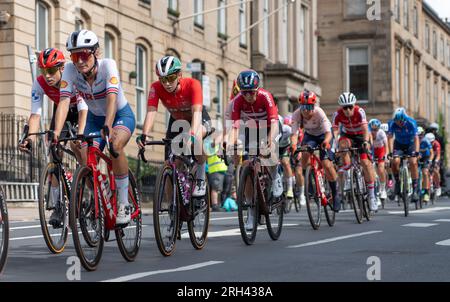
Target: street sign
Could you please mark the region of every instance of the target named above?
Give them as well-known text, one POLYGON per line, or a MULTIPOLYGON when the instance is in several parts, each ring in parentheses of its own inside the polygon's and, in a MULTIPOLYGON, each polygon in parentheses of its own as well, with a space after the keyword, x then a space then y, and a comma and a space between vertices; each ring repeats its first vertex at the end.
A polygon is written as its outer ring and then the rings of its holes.
POLYGON ((202 72, 202 66, 201 62, 190 62, 192 63, 187 63, 187 71, 192 72, 202 72))
POLYGON ((209 109, 211 106, 210 87, 210 80, 209 76, 205 75, 203 75, 202 80, 203 98, 203 105, 207 108, 209 109))

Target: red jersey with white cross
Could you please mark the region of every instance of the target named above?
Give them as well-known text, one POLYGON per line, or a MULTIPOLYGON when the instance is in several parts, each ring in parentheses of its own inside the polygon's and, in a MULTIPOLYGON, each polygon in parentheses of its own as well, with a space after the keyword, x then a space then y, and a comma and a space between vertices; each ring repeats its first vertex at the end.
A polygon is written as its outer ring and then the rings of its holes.
POLYGON ((355 135, 360 135, 364 134, 363 125, 368 124, 365 113, 364 109, 358 106, 354 106, 354 113, 352 117, 347 117, 344 112, 342 108, 335 112, 332 119, 332 126, 334 130, 338 129, 342 124, 342 131, 344 134, 355 135))
POLYGON ((269 127, 272 121, 278 121, 278 110, 276 105, 271 94, 267 91, 261 88, 257 92, 256 101, 252 103, 247 102, 243 96, 242 93, 238 94, 234 100, 232 113, 233 127, 235 128, 239 128, 239 121, 244 114, 248 120, 255 120, 259 126, 259 121, 264 120, 268 121, 266 122, 269 127))
POLYGON ((198 80, 190 78, 181 78, 179 81, 179 86, 175 93, 168 93, 159 80, 155 82, 151 85, 148 100, 148 106, 158 107, 159 99, 162 103, 167 109, 175 120, 184 120, 191 121, 192 117, 192 107, 195 105, 203 105, 203 94, 201 85, 198 80))

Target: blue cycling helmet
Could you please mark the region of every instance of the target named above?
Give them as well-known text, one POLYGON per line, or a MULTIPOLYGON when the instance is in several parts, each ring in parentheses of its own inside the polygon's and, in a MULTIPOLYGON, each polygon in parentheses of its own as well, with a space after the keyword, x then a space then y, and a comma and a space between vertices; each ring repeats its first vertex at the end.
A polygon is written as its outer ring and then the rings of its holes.
POLYGON ((394 122, 405 122, 408 116, 405 109, 402 107, 396 109, 393 115, 393 118, 394 122))
POLYGON ((379 129, 381 125, 381 124, 380 120, 376 119, 372 119, 370 120, 368 125, 370 130, 373 130, 374 128, 379 129))
POLYGON ((247 70, 240 73, 237 80, 237 83, 241 91, 242 90, 256 90, 261 87, 260 86, 260 77, 258 73, 256 71, 252 70, 247 70))

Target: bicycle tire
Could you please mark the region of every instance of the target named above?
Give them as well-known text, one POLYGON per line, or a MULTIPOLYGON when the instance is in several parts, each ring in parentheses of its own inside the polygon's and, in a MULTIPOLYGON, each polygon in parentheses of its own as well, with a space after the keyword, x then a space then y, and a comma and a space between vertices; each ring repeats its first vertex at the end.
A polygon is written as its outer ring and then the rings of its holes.
POLYGON ((141 201, 140 194, 138 190, 135 178, 130 169, 129 172, 129 180, 128 197, 129 203, 131 207, 131 215, 135 216, 125 228, 115 228, 115 234, 116 238, 119 249, 123 257, 126 261, 130 262, 134 261, 139 252, 141 242, 142 234, 142 222, 141 201), (131 234, 130 235, 130 245, 128 249, 124 241, 128 238, 127 233, 131 234))
POLYGON ((259 214, 259 205, 256 196, 256 191, 254 187, 255 181, 252 167, 248 166, 244 166, 241 172, 242 179, 239 183, 237 199, 238 199, 238 219, 241 236, 243 240, 246 245, 252 245, 255 241, 257 230, 257 226, 259 214), (252 187, 252 199, 249 206, 246 202, 245 193, 246 183, 250 183, 252 187), (246 216, 248 220, 249 214, 244 215, 244 211, 251 211, 253 218, 252 229, 247 231, 246 224, 246 216), (249 178, 249 181, 246 179, 249 178))
POLYGON ((0 246, 0 273, 2 272, 6 264, 7 260, 9 244, 9 223, 7 205, 3 192, 0 187, 0 241, 1 239, 0 246))
POLYGON ((276 203, 272 204, 270 210, 269 208, 269 213, 265 214, 267 230, 269 235, 272 240, 278 240, 281 234, 283 225, 284 211, 284 205, 286 201, 283 193, 283 195, 277 198, 278 199, 276 203))
MULTIPOLYGON (((87 208, 83 199, 83 194, 87 188, 93 190, 93 179, 92 170, 86 166, 80 166, 76 171, 73 178, 73 185, 71 195, 71 200, 69 208, 70 220, 69 218, 74 245, 77 255, 83 267, 88 271, 92 271, 96 270, 101 259, 104 245, 104 227, 103 208, 99 199, 99 207, 98 216, 91 222, 91 226, 94 225, 95 230, 92 231, 97 234, 97 238, 93 238, 90 234, 91 231, 87 230, 87 226, 86 222, 89 218, 89 213, 91 217, 95 214, 93 210, 95 201, 94 198, 89 198, 89 203, 87 208), (93 249, 94 256, 88 259, 89 249, 93 249), (86 240, 87 247, 82 247, 82 239, 86 240), (89 188, 88 182, 91 182, 91 188, 89 188), (81 237, 80 235, 79 228, 81 229, 81 237)), ((92 192, 99 196, 100 192, 92 192)))
POLYGON ((363 202, 362 197, 360 193, 359 182, 357 174, 354 168, 351 168, 351 174, 352 179, 350 183, 351 183, 351 196, 352 204, 357 222, 360 224, 363 222, 363 202))
POLYGON ((310 165, 306 168, 305 177, 305 190, 306 206, 309 219, 311 225, 314 230, 318 230, 320 226, 321 220, 321 212, 322 206, 317 194, 316 183, 315 176, 310 165), (313 212, 313 207, 317 207, 317 214, 313 212))
POLYGON ((402 188, 402 199, 404 207, 404 215, 406 218, 409 214, 409 203, 408 192, 409 194, 407 187, 408 189, 408 176, 406 170, 405 172, 405 168, 403 168, 402 173, 402 183, 403 181, 402 188))
POLYGON ((70 197, 70 189, 67 187, 62 175, 62 169, 56 164, 52 163, 48 163, 45 167, 41 175, 40 179, 38 201, 40 224, 44 240, 50 252, 54 254, 59 254, 64 251, 67 241, 69 225, 69 204, 68 200, 70 197), (61 228, 59 234, 51 234, 51 230, 48 228, 56 229, 52 226, 50 226, 46 217, 46 213, 48 209, 47 205, 51 194, 51 180, 49 180, 49 175, 50 171, 56 169, 58 170, 55 176, 57 181, 60 192, 60 197, 64 198, 62 203, 60 200, 60 209, 64 214, 61 228))
POLYGON ((160 253, 164 256, 171 256, 175 250, 177 237, 179 230, 180 208, 178 188, 174 188, 173 181, 173 170, 171 166, 166 165, 161 171, 159 179, 157 188, 155 192, 156 199, 154 199, 153 208, 153 220, 155 239, 160 253), (161 225, 160 218, 162 218, 160 214, 161 211, 166 212, 170 220, 168 230, 171 230, 167 236, 163 236, 161 233, 161 225), (172 195, 169 200, 167 210, 162 208, 162 204, 165 190, 167 186, 172 187, 172 195), (168 238, 167 243, 162 239, 166 237, 168 238), (177 200, 174 202, 173 197, 177 200))
POLYGON ((327 222, 327 223, 330 227, 334 226, 335 222, 335 213, 330 202, 332 200, 331 188, 328 180, 325 177, 324 182, 325 180, 326 196, 328 201, 327 203, 323 208, 327 222))
POLYGON ((189 236, 192 246, 197 250, 203 249, 206 244, 207 240, 207 236, 209 227, 210 211, 210 193, 209 184, 207 178, 205 178, 206 186, 206 195, 202 198, 191 198, 190 205, 192 215, 192 219, 187 222, 189 236), (200 225, 199 231, 195 229, 200 225), (200 236, 196 235, 200 233, 200 236))

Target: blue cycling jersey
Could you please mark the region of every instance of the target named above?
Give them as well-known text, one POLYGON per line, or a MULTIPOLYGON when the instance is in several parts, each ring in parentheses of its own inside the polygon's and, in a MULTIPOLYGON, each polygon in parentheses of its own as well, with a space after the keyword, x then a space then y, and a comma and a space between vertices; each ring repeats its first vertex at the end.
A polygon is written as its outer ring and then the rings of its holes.
POLYGON ((397 142, 402 145, 409 145, 413 143, 414 139, 417 135, 417 125, 415 120, 410 117, 408 117, 405 122, 403 126, 399 126, 392 120, 389 121, 389 127, 388 134, 394 136, 394 140, 397 142))
POLYGON ((431 154, 430 150, 432 149, 432 145, 427 138, 424 137, 421 141, 420 144, 420 153, 422 157, 429 157, 431 154))

